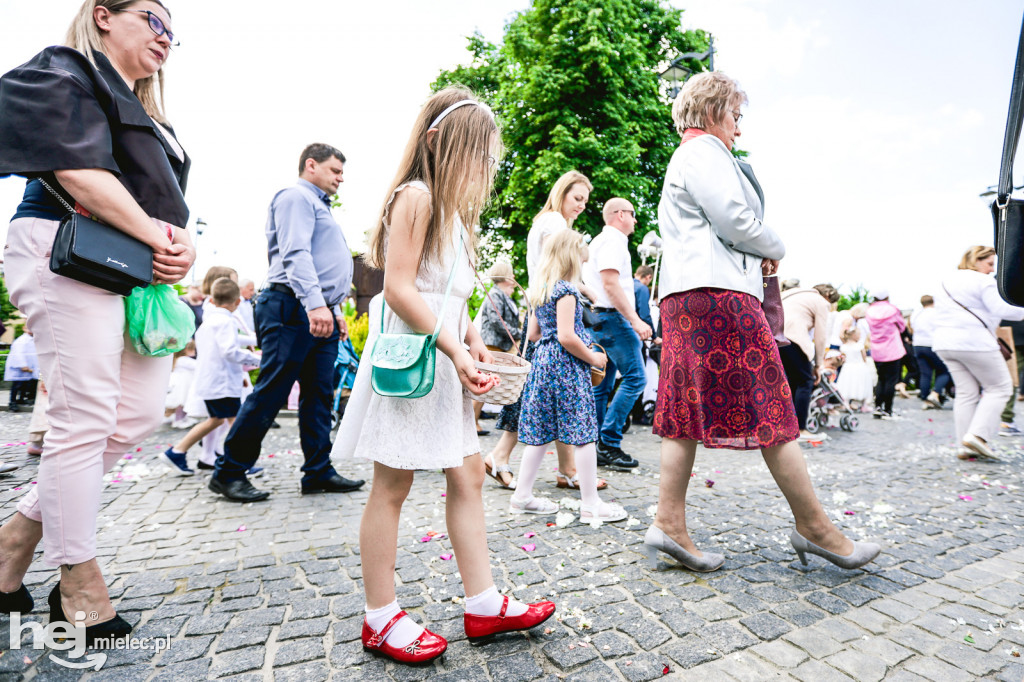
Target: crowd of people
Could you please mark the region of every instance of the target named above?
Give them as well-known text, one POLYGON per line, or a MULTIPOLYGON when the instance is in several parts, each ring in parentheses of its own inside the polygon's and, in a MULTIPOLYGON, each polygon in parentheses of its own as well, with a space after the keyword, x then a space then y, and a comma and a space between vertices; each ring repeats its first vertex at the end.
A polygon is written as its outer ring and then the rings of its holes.
MULTIPOLYGON (((597 525, 625 520, 626 510, 601 496, 600 466, 629 471, 640 463, 622 448, 625 425, 656 384, 652 431, 661 441, 658 511, 642 542, 653 571, 664 553, 695 572, 721 569, 725 555, 696 548, 687 530, 686 495, 698 447, 759 450, 795 517, 790 542, 802 563, 811 553, 848 570, 872 562, 882 547, 848 538, 830 521, 816 495, 799 442, 814 439, 807 422, 816 385, 834 379, 839 391, 881 420, 892 418, 908 356, 919 360, 911 378, 926 406, 940 409, 954 386, 957 436, 964 457, 995 457, 990 444, 1003 408, 1013 408, 1012 385, 995 331, 999 320, 1024 320, 1024 310, 1003 304, 990 277, 995 251, 976 246, 908 324, 885 290, 874 290, 872 303, 837 312, 838 291, 829 284, 781 290, 784 329, 772 329, 766 293, 786 252, 782 237, 763 220, 765 196, 750 166, 732 155, 747 97, 734 80, 717 71, 689 78, 671 107, 680 142, 667 167, 658 215, 662 252, 657 274, 644 264, 634 270, 629 241, 638 223, 634 205, 625 197, 602 197, 603 230, 588 244, 573 224, 590 201, 595 186, 578 170, 557 179, 526 237, 526 292, 518 297, 512 264, 498 261, 487 272, 493 284, 476 320, 470 319, 480 213, 489 199, 502 149, 500 130, 490 109, 468 90, 452 86, 430 96, 417 117, 368 241, 367 263, 384 271, 383 291, 369 303, 369 335, 339 431, 331 444, 334 363, 348 328, 340 306, 351 289, 354 260, 329 206, 343 179, 345 155, 327 144, 311 144, 300 153, 297 181, 270 200, 266 229, 270 272, 260 292, 229 268, 212 268, 183 298, 198 323, 194 341, 173 358, 143 356, 125 342, 122 296, 50 271, 47 251, 65 212, 58 198, 106 220, 153 250, 153 283, 180 283, 195 263, 183 194, 190 164, 159 104, 162 67, 174 42, 170 14, 159 0, 85 0, 65 40, 0 78, 0 173, 28 177, 25 195, 10 226, 5 267, 12 300, 26 316, 49 395, 38 480, 0 531, 0 613, 27 612, 35 606, 23 580, 40 541, 46 563, 60 566, 60 579, 49 596, 50 622, 74 623, 66 614, 82 612, 87 641, 128 636, 132 627, 117 615, 96 557, 96 524, 103 474, 165 420, 192 428, 160 457, 174 474, 195 475, 187 452, 202 440, 204 450, 194 467, 209 471, 208 490, 232 502, 260 502, 271 495, 252 484, 264 438, 297 382, 303 494, 352 492, 365 484, 337 472, 353 457, 372 461, 373 479, 358 535, 366 606, 361 641, 366 650, 402 663, 425 664, 444 653, 448 642, 401 610, 394 587, 399 518, 417 470, 445 471, 447 527, 465 592, 464 632, 472 643, 540 625, 556 611, 550 600, 527 605, 497 592, 492 574, 481 491, 487 474, 510 493, 509 514, 552 515, 559 507, 535 486, 549 447, 558 453, 557 487, 581 491, 580 521, 597 525), (502 385, 501 373, 486 371, 498 353, 521 354, 531 366, 517 401, 505 401, 496 425, 502 434, 492 452, 481 457, 479 409, 502 385), (58 126, 45 112, 68 105, 81 110, 82 126, 58 126), (525 445, 517 472, 510 463, 516 443, 525 445)), ((22 351, 11 371, 36 371, 22 351)))

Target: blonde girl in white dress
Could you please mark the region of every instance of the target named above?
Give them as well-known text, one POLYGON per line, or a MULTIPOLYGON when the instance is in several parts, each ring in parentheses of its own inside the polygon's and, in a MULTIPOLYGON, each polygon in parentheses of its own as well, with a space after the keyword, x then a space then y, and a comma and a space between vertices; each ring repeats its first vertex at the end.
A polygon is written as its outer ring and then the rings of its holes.
POLYGON ((490 193, 497 158, 500 154, 500 135, 490 110, 465 89, 448 88, 433 95, 420 112, 378 223, 369 236, 369 262, 385 271, 383 295, 371 304, 370 334, 333 453, 374 460, 373 484, 360 527, 360 549, 367 608, 361 640, 366 651, 403 663, 423 664, 443 654, 447 640, 421 627, 398 606, 394 578, 400 512, 418 470, 443 468, 447 478, 446 508, 447 528, 466 594, 464 624, 470 642, 483 642, 497 633, 534 627, 553 615, 554 603, 523 604, 497 593, 491 572, 482 499, 484 473, 470 395, 481 395, 492 388, 497 378, 479 373, 474 362, 493 360, 475 327, 469 322, 466 300, 473 290, 471 258, 475 227, 490 193), (379 334, 382 312, 385 333, 433 333, 453 263, 458 263, 437 344, 435 378, 431 392, 417 400, 378 396, 371 388, 372 348, 379 334))

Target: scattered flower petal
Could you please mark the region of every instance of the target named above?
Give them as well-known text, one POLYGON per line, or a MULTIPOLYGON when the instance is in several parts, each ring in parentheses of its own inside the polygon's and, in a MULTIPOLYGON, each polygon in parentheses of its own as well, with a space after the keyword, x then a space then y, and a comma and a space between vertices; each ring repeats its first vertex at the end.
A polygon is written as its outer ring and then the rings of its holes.
POLYGON ((529 531, 525 533, 523 537, 530 538, 535 537, 537 533, 530 531, 529 531))
POLYGON ((851 516, 857 515, 856 514, 856 512, 851 510, 846 510, 845 512, 844 510, 844 515, 851 516))
POLYGON ((238 527, 237 532, 242 532, 247 530, 247 527, 244 525, 242 525, 238 527))
POLYGON ((445 561, 451 560, 453 558, 453 554, 449 553, 445 553, 447 554, 441 554, 439 558, 445 561))
POLYGON ((708 488, 712 488, 714 485, 715 483, 716 482, 710 479, 706 479, 705 482, 705 486, 708 488))
POLYGON ((666 665, 663 669, 662 673, 664 677, 664 675, 668 675, 670 671, 670 670, 669 666, 666 665))
POLYGON ((522 546, 522 549, 528 552, 531 552, 536 550, 536 546, 534 543, 530 543, 522 546))
POLYGON ((974 499, 969 495, 959 495, 959 499, 965 501, 971 501, 974 499))

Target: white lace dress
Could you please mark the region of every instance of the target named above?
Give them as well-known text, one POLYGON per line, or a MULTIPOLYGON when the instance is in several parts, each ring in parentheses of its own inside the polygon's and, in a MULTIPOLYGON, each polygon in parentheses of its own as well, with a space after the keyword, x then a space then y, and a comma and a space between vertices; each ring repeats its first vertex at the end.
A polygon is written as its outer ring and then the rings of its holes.
MULTIPOLYGON (((396 469, 414 470, 459 467, 466 457, 480 452, 471 399, 464 392, 452 361, 442 352, 437 350, 433 390, 421 398, 413 399, 382 397, 371 388, 371 350, 380 332, 383 294, 372 298, 369 311, 369 334, 352 390, 331 454, 340 458, 355 457, 369 459, 396 469)), ((460 341, 464 339, 469 325, 467 301, 474 288, 473 270, 468 260, 469 248, 464 246, 455 274, 443 324, 460 341)), ((460 244, 459 231, 465 229, 456 217, 453 243, 441 263, 424 263, 417 274, 416 286, 425 302, 435 314, 440 310, 453 260, 460 244)), ((412 331, 390 308, 384 307, 384 329, 386 333, 408 333, 412 331)), ((417 181, 399 186, 389 200, 389 208, 396 194, 408 185, 427 191, 425 183, 417 181)))

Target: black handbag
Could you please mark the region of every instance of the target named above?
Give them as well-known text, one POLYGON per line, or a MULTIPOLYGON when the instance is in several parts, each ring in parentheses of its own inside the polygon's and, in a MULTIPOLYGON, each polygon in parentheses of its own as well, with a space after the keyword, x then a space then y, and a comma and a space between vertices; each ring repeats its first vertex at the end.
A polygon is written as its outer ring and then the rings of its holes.
POLYGON ((1024 37, 1024 25, 1022 27, 1011 90, 1008 116, 1003 146, 996 200, 991 206, 995 225, 995 247, 998 255, 996 277, 998 290, 1003 299, 1014 305, 1024 306, 1024 200, 1010 198, 1013 189, 1012 182, 1013 163, 1024 119, 1024 37))
POLYGON ((135 287, 147 287, 153 280, 153 251, 149 246, 124 232, 93 218, 86 217, 75 211, 73 207, 44 180, 40 179, 44 187, 60 201, 69 212, 60 222, 51 251, 50 269, 53 273, 124 296, 128 296, 135 287))

